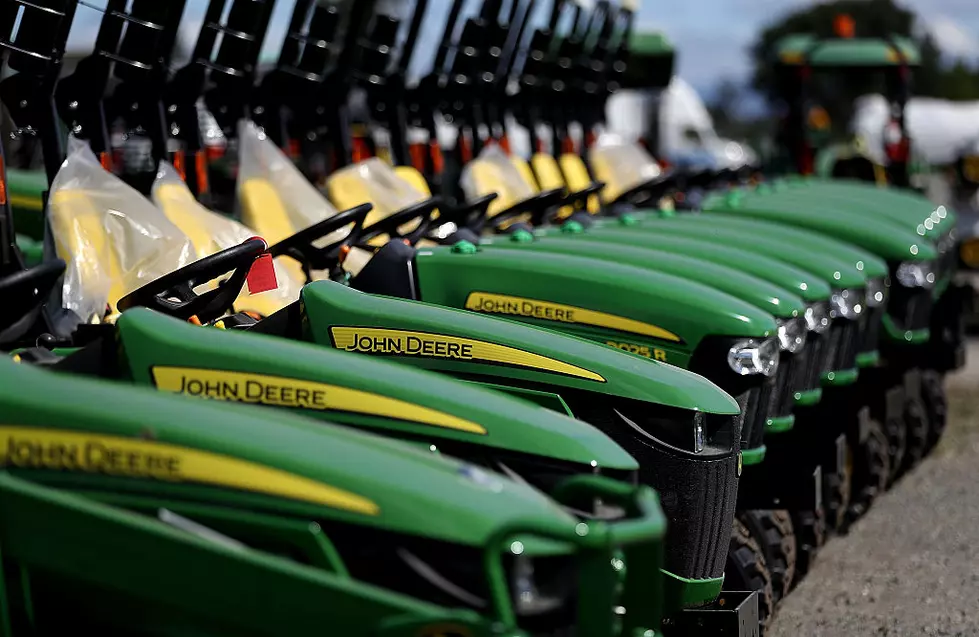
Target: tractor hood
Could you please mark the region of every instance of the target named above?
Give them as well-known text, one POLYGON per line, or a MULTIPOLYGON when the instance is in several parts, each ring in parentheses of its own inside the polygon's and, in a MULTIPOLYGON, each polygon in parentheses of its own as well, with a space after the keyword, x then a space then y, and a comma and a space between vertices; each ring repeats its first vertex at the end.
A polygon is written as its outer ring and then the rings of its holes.
POLYGON ((429 369, 446 372, 498 376, 540 383, 570 387, 683 409, 725 414, 736 414, 739 408, 729 396, 705 378, 673 366, 635 356, 600 344, 540 328, 470 312, 392 297, 366 294, 336 283, 323 281, 307 285, 301 294, 308 338, 318 344, 354 351, 412 360, 429 369))
POLYGON ((843 259, 817 250, 772 238, 751 230, 716 226, 700 221, 692 215, 664 219, 639 227, 642 231, 670 236, 677 234, 689 237, 705 239, 726 245, 732 244, 746 247, 785 261, 797 267, 806 269, 818 275, 833 288, 865 287, 867 278, 855 267, 843 259))
POLYGON ((890 261, 931 261, 938 256, 933 244, 911 230, 905 230, 889 223, 882 223, 879 218, 855 215, 835 210, 830 206, 809 200, 788 207, 772 199, 757 195, 747 195, 740 190, 707 198, 703 205, 703 211, 740 215, 783 223, 815 230, 868 249, 878 256, 890 261))
POLYGON ((695 281, 726 293, 749 303, 779 318, 786 319, 800 316, 805 310, 805 305, 800 297, 779 286, 744 272, 695 257, 635 246, 610 246, 609 242, 598 239, 588 241, 589 233, 583 232, 578 240, 569 236, 544 237, 537 241, 525 243, 485 240, 480 244, 486 246, 516 247, 520 246, 537 251, 600 259, 608 259, 612 254, 616 263, 643 268, 695 281))
POLYGON ((419 250, 415 259, 422 300, 519 320, 609 344, 637 341, 654 345, 662 354, 658 359, 684 368, 701 340, 710 335, 764 338, 774 334, 777 326, 770 314, 722 292, 686 279, 603 260, 504 248, 476 248, 468 243, 468 249, 432 248, 419 250))
MULTIPOLYGON (((789 265, 777 259, 745 247, 734 247, 696 238, 674 235, 661 237, 649 232, 636 232, 612 219, 595 219, 596 225, 583 234, 566 234, 551 228, 539 231, 544 236, 568 236, 577 240, 599 241, 616 244, 613 250, 621 246, 649 247, 659 251, 689 256, 729 267, 768 281, 797 295, 809 304, 829 299, 831 289, 822 278, 809 271, 789 265)), ((657 223, 660 219, 649 219, 648 224, 657 223)), ((640 220, 643 215, 636 215, 640 220)))
POLYGON ((706 336, 768 337, 778 329, 771 314, 713 288, 686 279, 608 261, 560 254, 548 254, 517 248, 478 248, 466 243, 467 249, 429 248, 418 250, 415 263, 423 301, 511 318, 614 345, 623 341, 642 341, 664 352, 660 359, 684 367, 697 346, 706 336))
POLYGON ((816 249, 826 254, 843 258, 868 278, 886 277, 888 273, 887 263, 870 251, 850 243, 838 240, 828 235, 786 224, 748 218, 741 218, 729 215, 709 213, 694 216, 713 226, 741 230, 749 230, 768 238, 783 239, 804 246, 808 249, 816 249))
POLYGON ((5 360, 0 361, 0 399, 5 419, 0 427, 2 467, 30 479, 37 468, 37 479, 56 478, 56 486, 69 486, 76 480, 79 488, 103 488, 112 492, 157 493, 160 498, 180 497, 254 510, 268 510, 315 519, 334 519, 467 545, 482 545, 502 527, 515 522, 565 530, 575 521, 537 490, 398 442, 281 412, 187 399, 124 385, 55 373, 5 360))
POLYGON ((792 209, 801 204, 809 205, 816 202, 837 212, 845 213, 851 216, 861 215, 906 230, 914 230, 919 236, 931 241, 937 241, 943 233, 941 229, 953 227, 947 224, 940 225, 930 218, 932 214, 940 223, 942 219, 934 206, 922 215, 921 210, 907 210, 908 202, 902 200, 888 202, 868 197, 828 188, 824 189, 816 187, 811 190, 792 189, 779 191, 763 188, 745 192, 746 198, 764 197, 766 201, 778 202, 783 208, 792 209))
POLYGON ((929 236, 937 236, 947 232, 956 225, 957 213, 947 206, 937 206, 926 197, 915 192, 891 188, 884 188, 855 181, 810 178, 784 180, 788 187, 787 191, 798 190, 806 192, 810 191, 817 195, 840 195, 851 200, 858 200, 863 204, 869 204, 871 211, 881 214, 892 215, 915 227, 919 224, 924 224, 926 219, 931 219, 933 228, 925 228, 929 236))
POLYGON ((631 470, 638 466, 634 459, 604 434, 583 422, 515 398, 445 378, 440 375, 372 358, 263 335, 198 327, 138 307, 124 313, 116 324, 130 372, 137 383, 154 385, 161 390, 227 401, 238 401, 287 408, 318 417, 438 445, 440 438, 594 466, 631 470))

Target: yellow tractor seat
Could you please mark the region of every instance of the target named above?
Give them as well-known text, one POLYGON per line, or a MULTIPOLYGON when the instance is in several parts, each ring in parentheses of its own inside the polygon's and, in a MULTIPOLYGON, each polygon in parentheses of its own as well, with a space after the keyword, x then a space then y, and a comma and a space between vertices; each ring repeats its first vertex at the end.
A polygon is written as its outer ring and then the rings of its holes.
MULTIPOLYGON (((168 219, 190 238, 199 260, 220 251, 241 243, 257 234, 244 226, 204 208, 195 198, 183 182, 158 184, 154 189, 154 196, 159 206, 168 219)), ((235 310, 239 312, 253 312, 265 316, 273 314, 298 298, 298 294, 305 280, 301 267, 291 259, 282 258, 275 260, 275 266, 278 289, 253 295, 245 288, 235 301, 235 310)), ((217 282, 211 282, 208 287, 213 288, 217 282)))
POLYGON ((595 179, 606 184, 601 196, 605 204, 628 203, 639 205, 655 205, 676 183, 674 175, 664 171, 642 147, 633 143, 607 143, 591 148, 590 159, 595 179))
POLYGON ((597 193, 603 189, 604 184, 588 180, 588 184, 580 188, 572 188, 563 174, 560 164, 552 155, 545 153, 536 153, 531 159, 531 164, 537 176, 538 181, 543 189, 564 189, 569 193, 566 197, 568 205, 562 207, 558 212, 557 219, 562 220, 570 216, 576 210, 585 208, 591 200, 597 198, 597 193))

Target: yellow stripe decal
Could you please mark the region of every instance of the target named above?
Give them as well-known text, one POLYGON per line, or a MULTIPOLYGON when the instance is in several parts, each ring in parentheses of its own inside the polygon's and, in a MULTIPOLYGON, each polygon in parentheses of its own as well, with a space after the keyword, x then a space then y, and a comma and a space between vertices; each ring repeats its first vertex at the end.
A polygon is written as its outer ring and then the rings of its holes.
POLYGON ((495 314, 513 315, 565 323, 588 325, 637 334, 674 342, 682 342, 681 338, 675 334, 660 327, 624 317, 567 305, 532 299, 481 292, 471 292, 466 300, 465 308, 474 311, 495 314))
POLYGON ((175 483, 194 483, 228 488, 297 500, 368 515, 378 515, 379 506, 367 498, 300 476, 240 459, 190 448, 157 442, 83 432, 31 427, 0 426, 0 467, 81 472, 129 478, 152 479, 175 483))
POLYGON ((330 327, 334 347, 353 352, 398 355, 493 363, 558 373, 600 382, 606 382, 601 375, 583 368, 552 358, 503 345, 477 340, 446 335, 413 331, 359 327, 330 327))
POLYGON ((161 390, 206 398, 321 411, 342 411, 405 421, 485 435, 487 431, 479 424, 439 411, 386 396, 340 386, 285 377, 209 369, 157 366, 151 370, 155 386, 161 390))
POLYGON ((43 207, 41 198, 32 196, 9 193, 8 200, 12 208, 17 208, 40 211, 43 207))

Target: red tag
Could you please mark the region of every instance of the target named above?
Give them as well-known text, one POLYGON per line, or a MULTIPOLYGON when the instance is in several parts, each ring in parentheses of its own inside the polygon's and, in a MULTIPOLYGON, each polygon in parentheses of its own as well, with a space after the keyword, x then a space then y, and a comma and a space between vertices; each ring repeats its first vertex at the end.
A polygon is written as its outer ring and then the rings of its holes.
POLYGON ((250 296, 256 294, 276 289, 278 285, 274 268, 272 256, 266 252, 258 257, 253 263, 247 276, 247 284, 250 296))

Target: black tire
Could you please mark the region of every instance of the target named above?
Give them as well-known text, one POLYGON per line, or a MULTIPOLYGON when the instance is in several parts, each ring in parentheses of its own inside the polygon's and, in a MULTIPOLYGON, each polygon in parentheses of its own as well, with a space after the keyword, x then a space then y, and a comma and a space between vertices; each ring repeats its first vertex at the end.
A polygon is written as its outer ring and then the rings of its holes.
POLYGON ((811 568, 815 561, 819 550, 825 543, 826 536, 825 519, 821 509, 814 511, 791 511, 791 517, 796 539, 796 568, 793 580, 793 585, 797 584, 811 568))
POLYGON ((921 392, 929 424, 929 451, 938 443, 946 428, 948 408, 944 379, 944 375, 935 370, 924 370, 922 373, 921 392))
POLYGON ((851 524, 864 515, 877 497, 886 490, 891 471, 887 437, 881 423, 874 418, 868 416, 860 426, 865 429, 865 441, 856 445, 853 482, 850 503, 847 513, 847 525, 851 524))
POLYGON ((791 589, 795 575, 797 557, 796 552, 796 540, 790 513, 786 510, 744 510, 737 515, 739 519, 759 545, 762 551, 771 576, 774 602, 777 605, 791 589))
POLYGON ((841 532, 845 526, 846 516, 849 506, 853 472, 853 450, 848 442, 844 450, 843 465, 834 471, 829 471, 825 468, 836 464, 836 453, 834 449, 832 464, 824 465, 822 477, 822 492, 826 529, 831 532, 841 532))
POLYGON ((930 447, 930 428, 925 405, 923 400, 909 397, 905 404, 905 420, 907 431, 907 440, 906 451, 901 468, 902 473, 909 471, 921 461, 930 447))
MULTIPOLYGON (((890 470, 888 478, 888 487, 898 479, 907 448, 907 425, 904 412, 896 408, 888 409, 887 398, 882 396, 877 409, 872 410, 873 417, 882 423, 885 435, 887 439, 890 470)), ((899 393, 898 404, 902 405, 906 403, 903 386, 890 386, 886 391, 899 393)))
POLYGON ((771 574, 766 563, 762 549, 744 524, 737 519, 734 521, 725 571, 724 589, 735 591, 757 591, 759 619, 763 633, 774 612, 774 601, 771 574))

